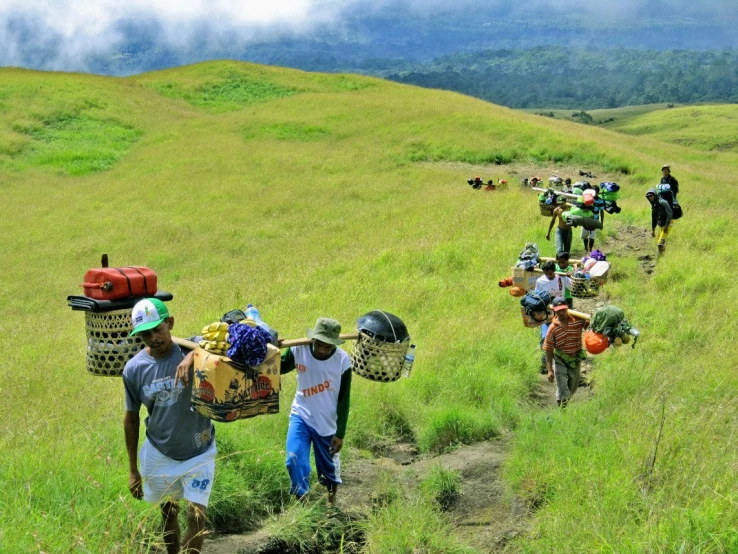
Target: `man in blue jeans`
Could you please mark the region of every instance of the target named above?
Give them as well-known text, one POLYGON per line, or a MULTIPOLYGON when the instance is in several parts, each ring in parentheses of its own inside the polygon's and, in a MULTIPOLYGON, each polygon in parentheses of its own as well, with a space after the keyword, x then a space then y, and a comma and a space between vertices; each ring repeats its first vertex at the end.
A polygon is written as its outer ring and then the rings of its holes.
POLYGON ((301 499, 306 495, 309 489, 310 465, 310 449, 312 445, 319 482, 328 489, 328 500, 332 505, 335 501, 337 486, 341 483, 339 454, 342 448, 348 419, 352 371, 348 353, 337 347, 344 342, 340 337, 340 322, 329 318, 318 318, 314 329, 307 329, 307 337, 311 339, 311 345, 288 348, 282 355, 281 374, 297 370, 297 390, 292 404, 286 446, 286 464, 291 480, 290 493, 301 499))

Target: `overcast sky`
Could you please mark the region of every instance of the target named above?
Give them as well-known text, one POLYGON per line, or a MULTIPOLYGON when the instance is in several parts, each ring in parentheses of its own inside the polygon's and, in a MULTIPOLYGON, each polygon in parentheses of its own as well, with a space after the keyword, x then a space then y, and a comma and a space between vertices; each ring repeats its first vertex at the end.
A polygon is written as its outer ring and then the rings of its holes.
POLYGON ((501 5, 513 10, 548 9, 560 14, 583 13, 614 20, 621 20, 642 17, 645 8, 652 15, 655 8, 665 16, 702 17, 735 20, 738 13, 737 0, 529 0, 292 0, 6 0, 0 0, 0 66, 14 65, 59 70, 85 70, 85 56, 113 52, 125 37, 126 24, 145 21, 156 26, 157 39, 172 46, 181 46, 206 31, 212 35, 237 33, 238 39, 247 40, 252 37, 299 35, 313 31, 317 28, 334 28, 358 7, 365 11, 376 11, 399 5, 419 13, 445 11, 483 4, 486 10, 501 5))

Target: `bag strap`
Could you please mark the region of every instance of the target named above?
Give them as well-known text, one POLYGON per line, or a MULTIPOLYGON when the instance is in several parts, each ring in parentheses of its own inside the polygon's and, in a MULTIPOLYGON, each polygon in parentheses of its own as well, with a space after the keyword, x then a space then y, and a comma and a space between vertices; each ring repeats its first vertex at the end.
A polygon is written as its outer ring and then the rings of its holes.
MULTIPOLYGON (((126 269, 132 269, 138 273, 143 277, 144 283, 144 290, 145 296, 149 296, 147 281, 146 275, 136 267, 132 266, 126 266, 126 269)), ((130 288, 130 281, 129 283, 129 290, 130 288)))
POLYGON ((114 269, 124 276, 127 282, 129 292, 129 296, 133 296, 133 293, 131 283, 129 278, 125 272, 120 268, 112 268, 114 269))

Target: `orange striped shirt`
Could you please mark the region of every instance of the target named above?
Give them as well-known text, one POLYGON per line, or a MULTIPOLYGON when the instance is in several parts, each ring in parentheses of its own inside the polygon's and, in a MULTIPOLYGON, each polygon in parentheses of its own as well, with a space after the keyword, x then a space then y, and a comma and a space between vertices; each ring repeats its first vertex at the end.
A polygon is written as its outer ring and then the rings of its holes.
POLYGON ((544 351, 551 352, 558 350, 566 354, 577 355, 582 348, 582 333, 587 323, 583 320, 577 319, 570 317, 568 324, 564 329, 556 319, 549 328, 543 346, 544 351))

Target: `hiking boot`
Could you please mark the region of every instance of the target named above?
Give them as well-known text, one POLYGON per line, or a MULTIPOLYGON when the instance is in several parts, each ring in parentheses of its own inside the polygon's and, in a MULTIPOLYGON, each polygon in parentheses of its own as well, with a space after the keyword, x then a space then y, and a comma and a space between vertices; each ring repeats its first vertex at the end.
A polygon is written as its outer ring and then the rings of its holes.
POLYGON ((659 254, 663 254, 665 251, 666 245, 664 240, 660 240, 657 246, 659 254))

